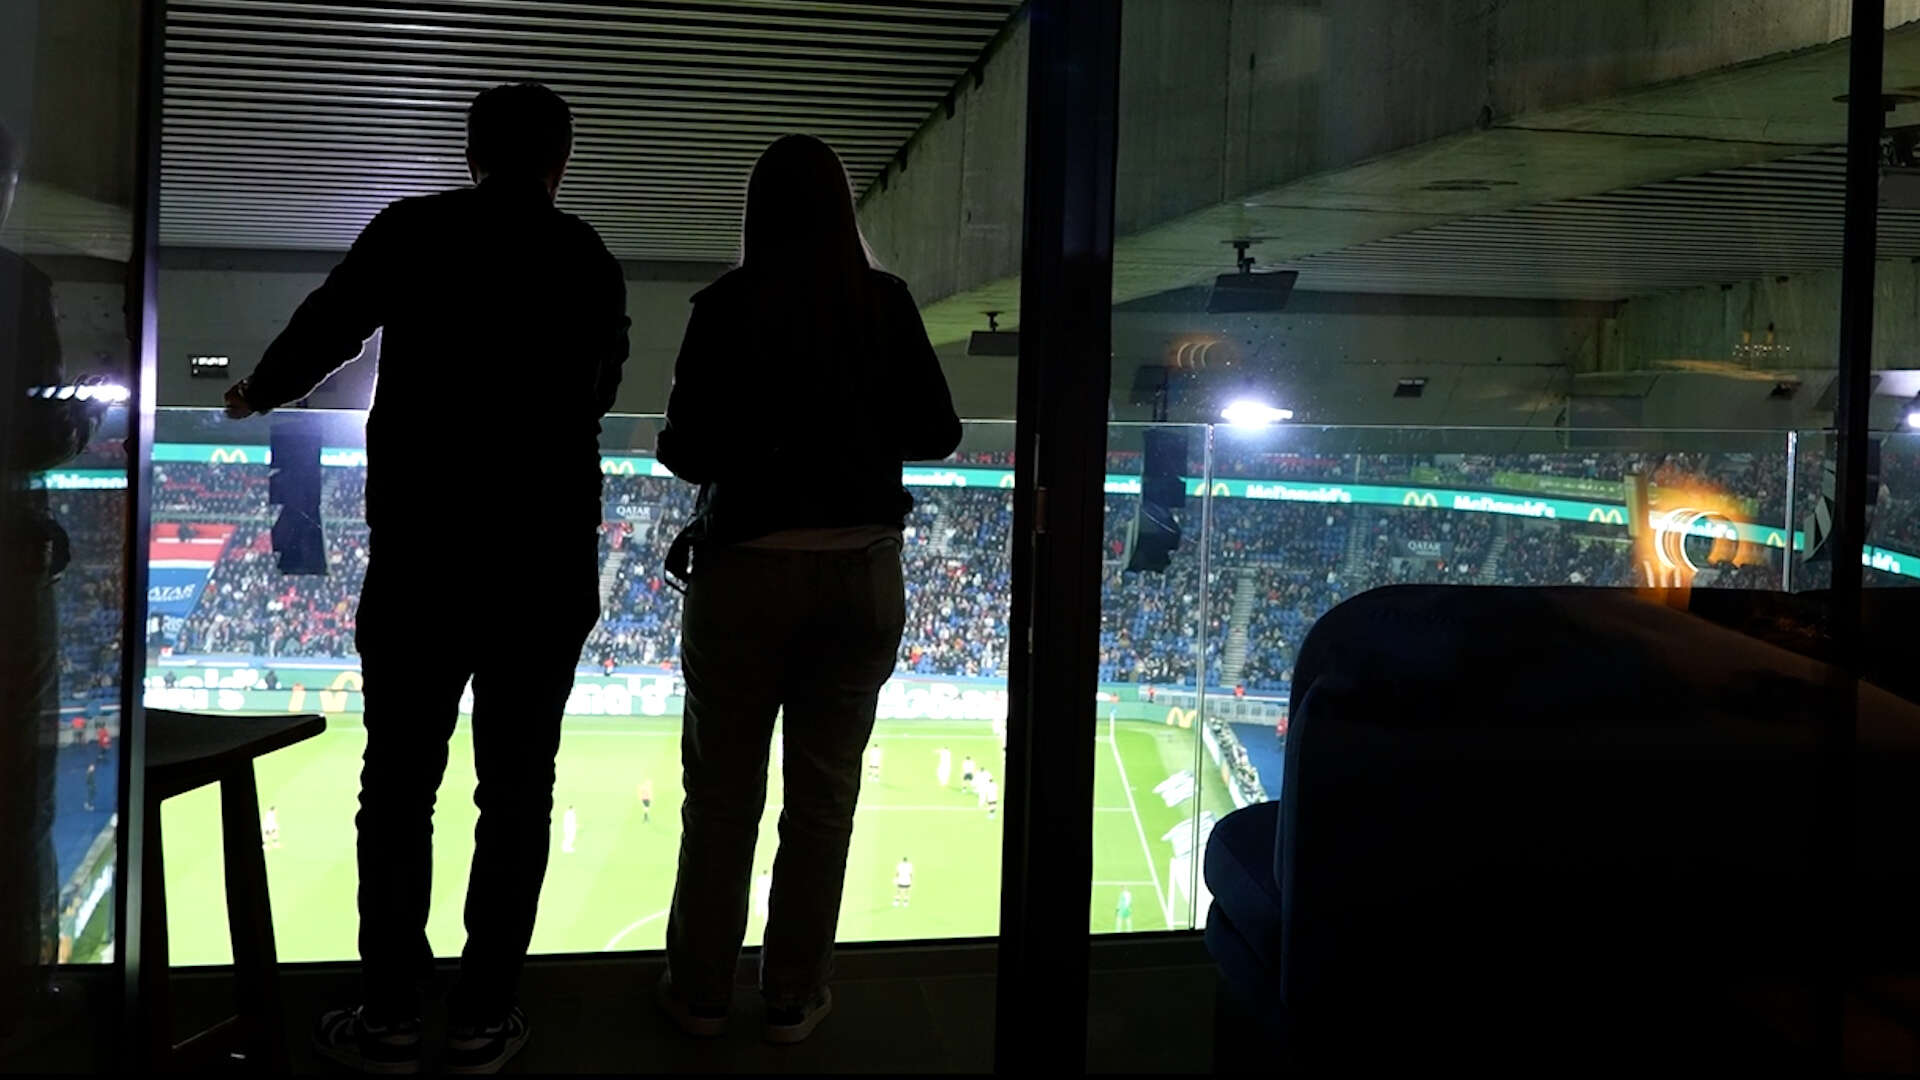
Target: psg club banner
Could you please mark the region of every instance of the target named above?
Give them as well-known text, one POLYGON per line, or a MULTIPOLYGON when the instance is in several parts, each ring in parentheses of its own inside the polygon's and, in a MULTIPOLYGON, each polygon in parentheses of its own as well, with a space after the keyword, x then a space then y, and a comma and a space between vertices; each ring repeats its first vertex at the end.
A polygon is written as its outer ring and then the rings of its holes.
POLYGON ((1412 558, 1431 561, 1448 560, 1452 556, 1453 543, 1449 541, 1414 539, 1402 539, 1397 542, 1398 554, 1412 558))
POLYGON ((235 526, 224 524, 185 523, 155 523, 149 541, 149 612, 154 615, 184 617, 191 612, 234 531, 235 526))

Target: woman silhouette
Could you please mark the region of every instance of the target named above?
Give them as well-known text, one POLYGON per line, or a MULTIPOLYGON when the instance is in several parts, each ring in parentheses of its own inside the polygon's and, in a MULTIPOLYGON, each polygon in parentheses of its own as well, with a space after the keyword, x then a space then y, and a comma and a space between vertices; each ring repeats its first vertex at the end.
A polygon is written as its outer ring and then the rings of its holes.
POLYGON ((827 986, 864 749, 872 730, 879 691, 894 669, 904 621, 900 531, 913 502, 900 483, 903 461, 943 459, 957 448, 961 431, 945 380, 905 283, 875 268, 859 229, 845 169, 825 142, 798 134, 777 140, 761 155, 748 184, 741 265, 695 296, 657 455, 679 478, 700 485, 694 519, 674 543, 667 570, 685 586, 682 657, 686 691, 682 748, 685 795, 678 875, 667 933, 669 971, 659 987, 662 1007, 690 1035, 722 1033, 748 911, 754 848, 765 799, 770 741, 776 714, 784 710, 784 797, 761 971, 768 1040, 788 1043, 805 1038, 832 1006, 827 986))

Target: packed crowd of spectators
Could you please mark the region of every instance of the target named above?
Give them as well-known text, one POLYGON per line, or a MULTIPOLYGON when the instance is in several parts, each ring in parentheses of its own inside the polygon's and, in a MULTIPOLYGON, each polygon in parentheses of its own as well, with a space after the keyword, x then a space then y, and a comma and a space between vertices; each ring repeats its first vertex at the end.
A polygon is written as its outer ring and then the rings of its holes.
MULTIPOLYGON (((166 521, 244 518, 262 513, 267 505, 270 469, 264 465, 214 465, 201 463, 167 462, 153 465, 152 510, 156 520, 166 521)), ((333 474, 343 470, 326 470, 333 474)))
POLYGON ((1494 515, 1437 513, 1430 510, 1393 507, 1369 508, 1362 522, 1366 577, 1355 583, 1360 590, 1388 584, 1472 584, 1476 579, 1499 520, 1494 515))
POLYGON ((59 638, 58 665, 62 708, 87 711, 117 704, 124 604, 124 547, 126 500, 121 490, 59 492, 47 508, 67 535, 70 562, 53 586, 59 638))
POLYGON ((1501 561, 1503 583, 1531 586, 1569 585, 1616 586, 1632 583, 1632 550, 1622 530, 1575 523, 1522 524, 1510 529, 1507 550, 1501 561))
MULTIPOLYGON (((1186 500, 1181 541, 1164 573, 1126 570, 1126 534, 1139 498, 1112 493, 1108 498, 1099 664, 1101 680, 1190 685, 1203 659, 1211 680, 1266 694, 1285 691, 1299 645, 1319 615, 1349 596, 1383 584, 1409 582, 1620 585, 1634 581, 1631 550, 1618 526, 1406 507, 1213 498, 1206 579, 1200 575, 1201 499, 1186 500), (1229 648, 1237 627, 1245 632, 1244 657, 1229 648), (1251 601, 1236 618, 1235 597, 1251 601)), ((329 467, 324 491, 331 574, 324 577, 283 577, 270 550, 265 467, 169 463, 156 469, 156 520, 226 521, 238 527, 175 646, 180 652, 272 656, 351 656, 353 609, 366 559, 366 530, 359 516, 365 470, 329 467)), ((907 675, 1005 677, 1012 501, 1003 488, 916 488, 917 505, 903 534, 908 608, 898 670, 907 675)), ((1609 481, 1638 470, 1666 485, 1701 479, 1784 511, 1783 455, 1597 453, 1320 456, 1271 453, 1223 455, 1216 475, 1497 487, 1501 472, 1609 481)), ((608 667, 672 666, 678 657, 681 601, 662 577, 666 548, 692 510, 693 489, 674 480, 644 477, 608 477, 602 621, 590 637, 583 662, 608 667)), ((1873 543, 1920 552, 1920 454, 1890 449, 1883 460, 1883 494, 1872 518, 1873 543)), ((1778 555, 1747 566, 1715 566, 1710 585, 1777 586, 1778 555)), ((85 592, 116 589, 113 579, 97 575, 72 587, 75 613, 114 607, 85 592)), ((1819 454, 1803 452, 1797 499, 1811 499, 1818 478, 1819 454)), ((954 463, 1005 469, 1010 454, 974 454, 954 463)), ((1116 472, 1138 474, 1138 454, 1114 453, 1108 463, 1116 472)), ((113 665, 75 661, 74 667, 111 670, 113 665)), ((1800 581, 1817 585, 1816 565, 1800 581)), ((1703 559, 1707 541, 1689 541, 1703 559)))
POLYGON ((367 531, 363 522, 326 523, 324 530, 328 567, 327 575, 285 575, 279 569, 268 522, 240 524, 229 538, 192 613, 187 616, 174 641, 175 652, 198 654, 241 654, 268 657, 339 657, 353 655, 354 616, 367 562, 367 531))
POLYGON ((1238 684, 1252 691, 1275 691, 1288 685, 1299 645, 1316 619, 1351 593, 1344 587, 1339 570, 1331 568, 1272 572, 1257 579, 1258 601, 1249 614, 1245 663, 1238 684))
POLYGON ((604 480, 608 510, 600 535, 601 566, 606 567, 617 558, 617 568, 603 587, 602 618, 590 635, 582 654, 587 661, 604 667, 669 665, 678 658, 682 608, 664 576, 665 557, 679 526, 693 514, 695 490, 689 486, 662 477, 610 476, 604 480))
POLYGON ((1005 675, 1007 632, 1006 621, 1010 576, 1011 498, 1005 490, 955 489, 922 492, 903 532, 903 562, 908 610, 898 666, 903 673, 991 678, 1005 675))

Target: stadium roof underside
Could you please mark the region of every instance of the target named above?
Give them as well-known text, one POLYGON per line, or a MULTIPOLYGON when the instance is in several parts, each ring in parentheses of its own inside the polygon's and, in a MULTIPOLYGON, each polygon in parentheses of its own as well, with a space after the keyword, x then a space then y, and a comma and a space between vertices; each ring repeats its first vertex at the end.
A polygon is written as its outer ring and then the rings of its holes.
POLYGON ((501 82, 538 78, 568 98, 576 116, 576 152, 560 201, 589 220, 621 259, 719 261, 735 258, 746 175, 759 152, 778 135, 800 130, 826 137, 842 152, 857 188, 864 188, 946 96, 1006 23, 1018 0, 899 0, 870 4, 805 0, 699 0, 641 5, 596 0, 535 4, 472 0, 172 0, 168 7, 161 238, 166 246, 342 250, 377 209, 396 198, 465 184, 464 109, 476 91, 501 82))
MULTIPOLYGON (((473 91, 498 81, 539 76, 570 97, 579 118, 579 149, 562 202, 595 223, 622 259, 711 263, 734 258, 744 177, 761 146, 796 128, 827 136, 844 152, 868 221, 889 223, 876 246, 917 289, 935 342, 957 342, 999 310, 1002 326, 1018 326, 1018 245, 981 258, 975 246, 922 235, 958 229, 953 184, 928 170, 994 176, 994 197, 966 196, 967 229, 1018 232, 1021 123, 968 126, 962 155, 937 150, 942 124, 967 126, 980 76, 1023 86, 1025 37, 1014 0, 917 0, 862 5, 811 0, 712 0, 639 6, 598 2, 510 4, 490 0, 173 0, 169 8, 162 244, 337 251, 390 198, 463 182, 461 111, 473 91), (958 93, 961 116, 942 108, 958 93)), ((1445 99, 1447 73, 1351 102, 1335 95, 1343 63, 1371 79, 1385 59, 1330 50, 1293 83, 1321 81, 1322 108, 1302 110, 1286 85, 1180 85, 1216 78, 1185 35, 1209 24, 1181 3, 1131 3, 1124 32, 1115 299, 1118 304, 1201 283, 1231 267, 1230 239, 1252 237, 1260 264, 1300 269, 1300 290, 1598 300, 1838 266, 1847 42, 1824 23, 1790 24, 1800 0, 1756 0, 1779 25, 1751 32, 1746 54, 1701 44, 1739 33, 1682 28, 1668 44, 1640 45, 1625 31, 1608 66, 1577 70, 1559 36, 1601 34, 1555 0, 1527 30, 1542 42, 1491 40, 1489 49, 1538 52, 1508 86, 1481 79, 1495 109, 1447 101, 1427 111, 1466 119, 1404 124, 1399 93, 1445 99), (1183 107, 1245 127, 1242 139, 1194 127, 1183 107)), ((1886 86, 1920 86, 1920 23, 1888 32, 1886 86)), ((1920 212, 1888 209, 1882 216, 1882 255, 1920 257, 1920 212)), ((1220 31, 1246 50, 1281 50, 1301 26, 1249 31, 1237 23, 1220 31)), ((1920 102, 1892 112, 1889 124, 1920 123, 1920 102)), ((1916 0, 1894 0, 1895 19, 1912 18, 1916 0)), ((1298 8, 1288 18, 1333 18, 1298 8)), ((1429 42, 1436 57, 1458 43, 1429 42)))
MULTIPOLYGON (((1251 237, 1260 266, 1300 269, 1299 290, 1607 301, 1681 287, 1750 280, 1839 266, 1847 44, 1829 25, 1779 26, 1818 6, 1801 0, 1756 0, 1749 40, 1718 49, 1736 31, 1644 25, 1607 35, 1589 21, 1681 19, 1688 8, 1588 6, 1541 0, 1529 32, 1550 42, 1527 41, 1490 7, 1486 70, 1446 73, 1448 44, 1389 41, 1390 27, 1338 37, 1300 71, 1246 79, 1225 70, 1205 118, 1187 95, 1148 92, 1205 50, 1155 43, 1184 32, 1177 22, 1128 28, 1124 52, 1114 298, 1117 304, 1205 282, 1232 269, 1231 240, 1251 237), (1422 66, 1403 75, 1408 49, 1423 49, 1422 66)), ((981 325, 984 310, 1018 313, 1018 277, 962 266, 957 287, 926 313, 937 340, 957 340, 981 325)), ((1888 126, 1920 125, 1920 23, 1907 21, 1887 33, 1885 86, 1902 92, 1888 126)), ((1892 209, 1882 215, 1882 255, 1920 255, 1920 214, 1892 209)), ((1240 51, 1280 49, 1312 29, 1289 23, 1285 32, 1241 34, 1240 51)), ((1889 22, 1920 18, 1920 5, 1895 0, 1889 22)))

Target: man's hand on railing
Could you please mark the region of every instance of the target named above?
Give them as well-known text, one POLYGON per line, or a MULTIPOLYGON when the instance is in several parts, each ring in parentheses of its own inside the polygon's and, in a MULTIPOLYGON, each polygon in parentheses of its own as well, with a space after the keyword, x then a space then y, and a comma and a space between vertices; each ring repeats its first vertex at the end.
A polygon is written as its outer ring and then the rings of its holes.
POLYGON ((225 414, 229 419, 242 419, 255 415, 256 411, 246 400, 247 379, 242 378, 227 389, 224 396, 225 414))

